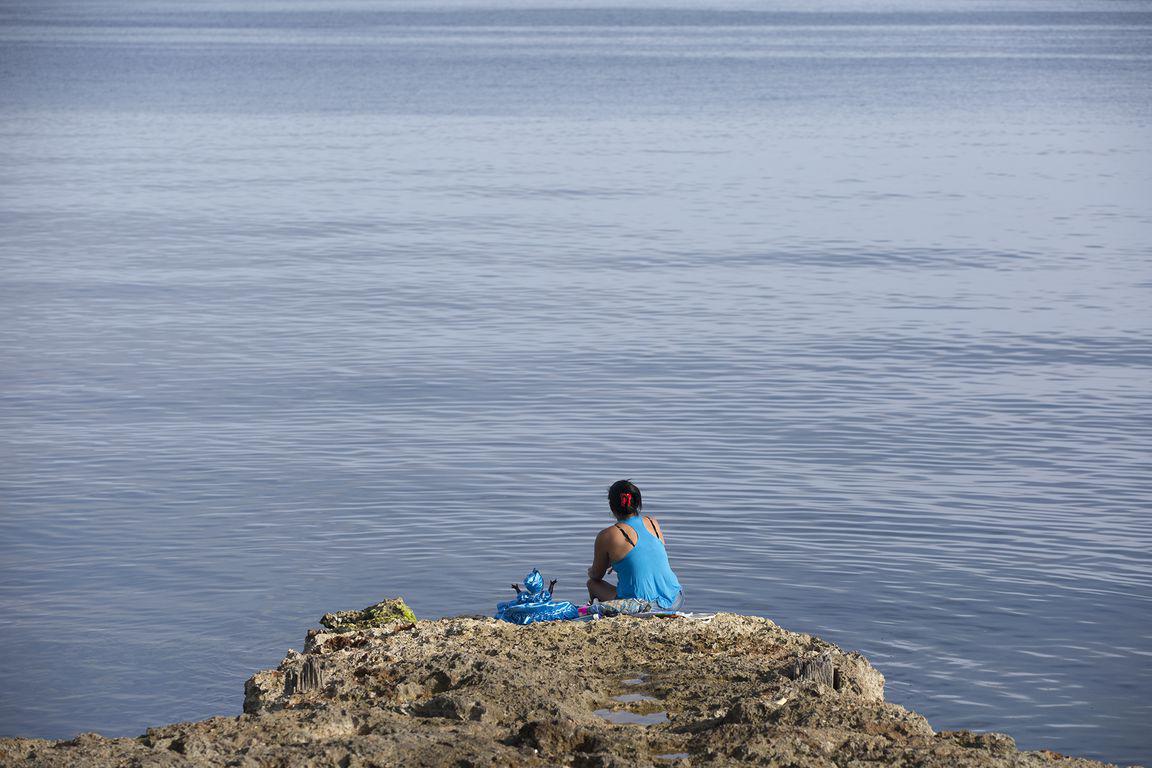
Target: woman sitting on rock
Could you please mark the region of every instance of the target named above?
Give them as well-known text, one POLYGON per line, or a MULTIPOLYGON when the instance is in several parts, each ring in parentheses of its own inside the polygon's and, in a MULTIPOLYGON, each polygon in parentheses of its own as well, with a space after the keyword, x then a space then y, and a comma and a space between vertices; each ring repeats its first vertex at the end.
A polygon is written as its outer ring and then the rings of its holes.
POLYGON ((669 564, 662 532, 656 520, 641 514, 642 500, 640 489, 629 480, 619 480, 608 491, 609 506, 618 522, 602 530, 596 537, 593 564, 588 570, 589 579, 587 583, 590 599, 604 601, 627 598, 637 598, 657 602, 663 609, 676 610, 682 605, 683 597, 681 587, 669 564), (616 586, 604 580, 605 573, 614 569, 618 577, 616 586))

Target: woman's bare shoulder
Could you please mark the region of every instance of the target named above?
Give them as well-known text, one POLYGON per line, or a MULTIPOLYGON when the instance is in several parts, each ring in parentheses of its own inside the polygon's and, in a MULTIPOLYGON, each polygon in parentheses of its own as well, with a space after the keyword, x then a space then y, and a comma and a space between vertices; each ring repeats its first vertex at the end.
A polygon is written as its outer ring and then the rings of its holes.
POLYGON ((663 534, 658 521, 655 517, 649 516, 645 516, 645 518, 649 531, 663 540, 663 534))

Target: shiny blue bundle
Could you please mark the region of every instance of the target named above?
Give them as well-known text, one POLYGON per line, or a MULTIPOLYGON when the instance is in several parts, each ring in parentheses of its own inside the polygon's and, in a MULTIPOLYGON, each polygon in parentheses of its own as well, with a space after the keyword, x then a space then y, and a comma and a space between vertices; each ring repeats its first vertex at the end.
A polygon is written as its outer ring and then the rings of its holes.
POLYGON ((525 591, 518 591, 515 600, 498 603, 495 618, 517 624, 526 625, 536 622, 575 619, 578 615, 578 609, 569 601, 553 601, 551 592, 544 588, 544 579, 536 568, 524 579, 525 591))
MULTIPOLYGON (((635 598, 624 598, 608 601, 595 603, 589 607, 589 613, 605 617, 625 616, 653 612, 662 612, 661 608, 657 602, 635 598)), ((675 612, 663 611, 665 613, 673 613, 675 612)))

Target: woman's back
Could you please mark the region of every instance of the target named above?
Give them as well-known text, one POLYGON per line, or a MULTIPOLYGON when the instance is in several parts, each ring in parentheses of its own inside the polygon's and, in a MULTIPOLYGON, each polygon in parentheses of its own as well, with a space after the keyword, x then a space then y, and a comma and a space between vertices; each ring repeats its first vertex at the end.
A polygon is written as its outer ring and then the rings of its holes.
POLYGON ((618 576, 616 594, 617 598, 635 597, 648 600, 654 600, 662 607, 668 609, 676 607, 681 593, 681 586, 670 566, 666 550, 661 538, 648 529, 647 519, 638 514, 619 521, 616 526, 633 545, 631 549, 612 565, 618 576))

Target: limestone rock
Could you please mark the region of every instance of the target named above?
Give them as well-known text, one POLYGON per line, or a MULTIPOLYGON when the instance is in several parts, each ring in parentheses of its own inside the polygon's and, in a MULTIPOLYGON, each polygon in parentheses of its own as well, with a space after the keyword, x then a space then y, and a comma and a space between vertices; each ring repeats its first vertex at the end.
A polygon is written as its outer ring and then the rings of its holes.
POLYGON ((278 668, 256 673, 245 685, 244 715, 151 728, 139 739, 108 739, 88 733, 66 742, 0 738, 0 764, 7 766, 308 766, 312 765, 495 766, 790 766, 794 768, 862 768, 888 766, 928 768, 1098 768, 1102 764, 1045 752, 1019 752, 1008 735, 954 731, 935 733, 924 717, 883 699, 883 678, 864 657, 811 636, 788 632, 765 619, 719 613, 711 620, 622 618, 519 626, 486 618, 459 618, 418 622, 389 620, 361 630, 334 620, 343 631, 310 631, 303 654, 291 650, 278 668))

